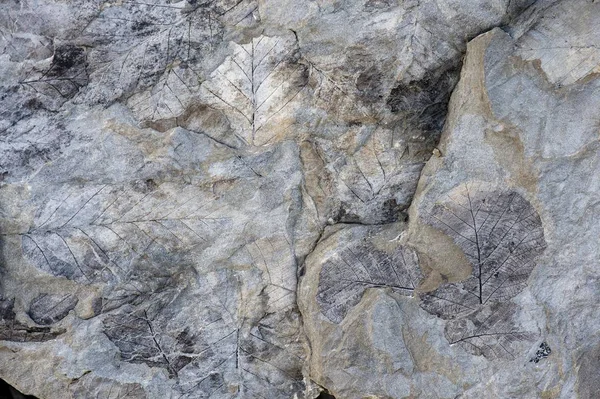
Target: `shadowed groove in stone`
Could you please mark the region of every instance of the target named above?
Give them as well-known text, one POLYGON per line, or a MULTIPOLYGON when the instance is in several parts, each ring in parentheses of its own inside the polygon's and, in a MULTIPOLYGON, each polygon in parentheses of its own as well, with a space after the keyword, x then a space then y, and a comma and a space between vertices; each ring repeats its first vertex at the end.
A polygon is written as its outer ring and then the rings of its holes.
POLYGON ((321 392, 317 398, 315 399, 336 399, 335 396, 334 396, 327 391, 325 390, 326 391, 321 391, 321 392))
POLYGON ((34 396, 30 395, 25 395, 20 392, 16 389, 0 378, 0 399, 38 399, 34 396))

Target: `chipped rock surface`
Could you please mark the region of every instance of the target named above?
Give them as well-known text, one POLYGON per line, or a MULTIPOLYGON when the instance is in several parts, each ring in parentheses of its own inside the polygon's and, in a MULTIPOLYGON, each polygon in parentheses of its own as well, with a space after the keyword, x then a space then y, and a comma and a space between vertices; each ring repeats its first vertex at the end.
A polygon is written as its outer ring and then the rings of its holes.
POLYGON ((362 0, 340 1, 239 0, 191 1, 10 0, 0 3, 0 378, 22 392, 43 399, 281 398, 314 399, 324 390, 338 398, 600 398, 600 224, 600 120, 600 4, 589 0, 450 0, 430 1, 362 0))

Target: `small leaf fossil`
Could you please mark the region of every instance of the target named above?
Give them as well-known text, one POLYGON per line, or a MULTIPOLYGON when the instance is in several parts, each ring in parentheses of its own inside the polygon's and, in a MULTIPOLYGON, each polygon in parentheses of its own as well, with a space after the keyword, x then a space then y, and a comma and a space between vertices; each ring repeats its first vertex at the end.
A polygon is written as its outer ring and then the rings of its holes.
POLYGON ((31 302, 28 313, 32 320, 41 325, 49 325, 57 322, 63 319, 78 303, 78 298, 74 295, 71 294, 61 295, 42 294, 38 296, 31 302))
POLYGON ((470 353, 476 355, 482 355, 489 359, 505 358, 512 359, 519 350, 520 342, 529 342, 535 339, 535 333, 525 328, 521 327, 515 317, 517 306, 513 303, 496 303, 490 306, 485 306, 469 316, 448 321, 445 330, 446 337, 451 345, 457 344, 470 353))
POLYGON ((389 255, 382 251, 378 250, 371 245, 364 244, 354 248, 349 247, 337 254, 326 262, 321 269, 317 297, 321 312, 330 320, 335 323, 341 323, 350 309, 359 303, 365 290, 369 288, 388 288, 398 293, 411 295, 420 280, 416 254, 410 249, 400 246, 393 254, 389 255))
POLYGON ((287 37, 274 37, 262 36, 242 45, 234 44, 233 54, 213 74, 212 79, 203 84, 207 100, 216 107, 222 109, 233 118, 239 118, 240 124, 245 127, 236 137, 246 144, 254 145, 265 144, 271 140, 271 136, 262 132, 271 119, 296 98, 306 85, 307 75, 306 67, 298 62, 298 50, 292 34, 287 37))

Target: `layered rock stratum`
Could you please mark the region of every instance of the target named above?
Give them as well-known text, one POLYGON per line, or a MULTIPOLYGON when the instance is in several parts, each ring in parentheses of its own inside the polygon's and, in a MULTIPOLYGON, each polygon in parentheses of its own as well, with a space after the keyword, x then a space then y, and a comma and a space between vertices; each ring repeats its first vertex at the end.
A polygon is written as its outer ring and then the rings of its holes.
POLYGON ((0 378, 22 392, 43 399, 85 398, 124 399, 316 398, 326 392, 336 398, 600 398, 600 117, 600 5, 593 0, 303 0, 142 0, 4 0, 0 7, 0 378))

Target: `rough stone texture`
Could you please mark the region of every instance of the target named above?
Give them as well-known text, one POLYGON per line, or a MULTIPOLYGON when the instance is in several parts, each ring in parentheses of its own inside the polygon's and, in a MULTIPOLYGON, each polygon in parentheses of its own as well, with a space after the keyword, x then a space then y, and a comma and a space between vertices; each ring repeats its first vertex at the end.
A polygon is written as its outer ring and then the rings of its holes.
POLYGON ((594 398, 600 396, 599 285, 599 166, 600 5, 590 0, 297 1, 281 0, 149 1, 8 0, 0 6, 0 377, 21 391, 42 398, 315 398, 323 388, 338 398, 594 398))

